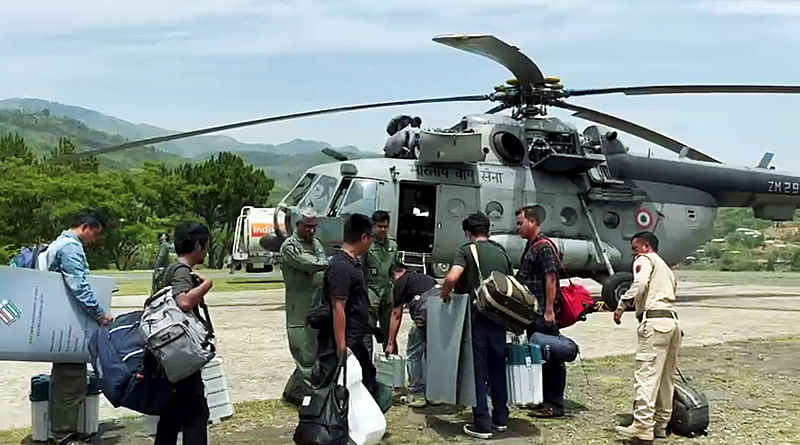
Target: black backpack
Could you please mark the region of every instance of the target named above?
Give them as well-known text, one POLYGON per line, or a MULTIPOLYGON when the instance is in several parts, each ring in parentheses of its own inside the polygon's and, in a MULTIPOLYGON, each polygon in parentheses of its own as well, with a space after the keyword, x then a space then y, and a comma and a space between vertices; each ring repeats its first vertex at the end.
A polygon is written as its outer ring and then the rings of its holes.
POLYGON ((688 383, 678 369, 680 380, 675 382, 674 388, 672 416, 668 428, 675 434, 690 437, 698 435, 705 435, 709 424, 709 405, 706 397, 702 392, 688 384, 688 383))

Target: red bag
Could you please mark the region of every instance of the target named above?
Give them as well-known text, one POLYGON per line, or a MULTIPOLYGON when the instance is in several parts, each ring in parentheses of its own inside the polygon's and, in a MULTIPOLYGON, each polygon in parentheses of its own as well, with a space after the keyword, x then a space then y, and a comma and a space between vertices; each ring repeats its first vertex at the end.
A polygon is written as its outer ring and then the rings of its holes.
MULTIPOLYGON (((562 287, 559 284, 559 291, 561 298, 561 309, 558 315, 558 328, 565 328, 575 324, 578 320, 586 321, 586 314, 594 311, 594 301, 589 290, 582 285, 573 283, 570 278, 569 285, 562 287)), ((554 242, 548 238, 544 237, 536 242, 531 248, 536 247, 542 243, 548 243, 552 248, 559 263, 560 269, 565 272, 558 250, 554 242)))

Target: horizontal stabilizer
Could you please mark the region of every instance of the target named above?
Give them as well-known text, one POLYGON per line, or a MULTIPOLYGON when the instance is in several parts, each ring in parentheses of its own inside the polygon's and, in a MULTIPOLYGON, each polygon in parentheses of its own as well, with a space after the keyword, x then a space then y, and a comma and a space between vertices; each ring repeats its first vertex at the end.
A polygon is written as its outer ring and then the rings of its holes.
POLYGON ((768 168, 770 163, 774 157, 774 153, 768 152, 766 152, 763 156, 762 158, 757 166, 757 168, 768 168))

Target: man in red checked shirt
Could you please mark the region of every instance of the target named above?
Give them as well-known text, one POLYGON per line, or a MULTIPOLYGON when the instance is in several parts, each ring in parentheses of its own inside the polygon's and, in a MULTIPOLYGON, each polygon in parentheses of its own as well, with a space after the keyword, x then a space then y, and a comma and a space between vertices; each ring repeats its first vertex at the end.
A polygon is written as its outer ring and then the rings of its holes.
MULTIPOLYGON (((516 225, 518 234, 528 241, 520 262, 518 274, 519 281, 528 287, 537 299, 539 308, 544 308, 544 313, 527 329, 529 337, 534 331, 555 336, 559 334, 556 315, 560 308, 558 293, 558 278, 559 262, 552 244, 546 241, 540 230, 541 217, 533 205, 518 209, 516 225)), ((542 366, 543 404, 539 410, 533 412, 532 416, 546 418, 559 417, 564 415, 564 392, 566 384, 566 367, 563 362, 549 360, 542 366)))

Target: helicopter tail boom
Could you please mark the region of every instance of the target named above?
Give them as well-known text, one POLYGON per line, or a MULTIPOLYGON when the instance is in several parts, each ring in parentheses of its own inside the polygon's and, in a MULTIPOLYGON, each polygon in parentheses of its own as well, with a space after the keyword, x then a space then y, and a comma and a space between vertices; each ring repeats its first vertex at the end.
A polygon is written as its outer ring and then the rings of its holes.
POLYGON ((616 154, 608 157, 609 168, 616 178, 668 183, 703 190, 714 197, 720 207, 752 207, 757 218, 776 220, 793 220, 795 209, 800 208, 800 176, 763 168, 735 167, 723 164, 716 164, 683 160, 673 160, 641 157, 627 154, 616 154))

